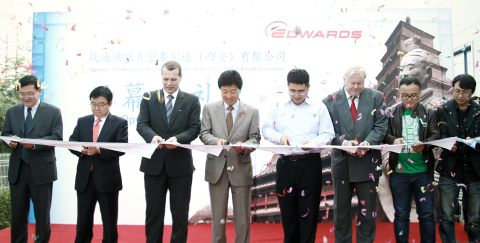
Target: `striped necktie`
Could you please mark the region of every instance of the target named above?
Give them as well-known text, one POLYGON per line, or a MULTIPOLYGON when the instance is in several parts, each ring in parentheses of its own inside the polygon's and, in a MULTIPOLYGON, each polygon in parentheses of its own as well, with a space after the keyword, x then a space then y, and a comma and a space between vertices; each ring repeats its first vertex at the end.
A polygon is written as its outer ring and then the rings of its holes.
POLYGON ((169 123, 170 118, 173 108, 172 101, 174 97, 172 95, 168 95, 167 97, 169 100, 167 104, 166 109, 167 120, 169 123))

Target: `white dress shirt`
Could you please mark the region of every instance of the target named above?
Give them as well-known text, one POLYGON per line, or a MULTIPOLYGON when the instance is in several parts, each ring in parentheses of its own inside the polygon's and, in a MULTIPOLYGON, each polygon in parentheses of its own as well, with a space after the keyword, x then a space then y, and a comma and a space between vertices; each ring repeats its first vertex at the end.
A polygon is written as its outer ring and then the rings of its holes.
MULTIPOLYGON (((236 103, 233 106, 232 104, 233 108, 231 112, 233 120, 233 125, 235 122, 239 107, 239 98, 236 103)), ((224 102, 224 106, 225 116, 227 119, 227 113, 229 105, 224 102)))
MULTIPOLYGON (((321 145, 327 145, 331 143, 335 135, 332 121, 327 108, 322 102, 312 101, 307 98, 302 104, 296 105, 291 99, 285 103, 278 102, 270 109, 266 120, 262 128, 263 136, 269 141, 277 145, 281 145, 281 139, 282 135, 288 136, 292 142, 300 144, 307 140, 312 144, 321 145)), ((295 155, 311 153, 320 153, 322 149, 312 149, 306 152, 300 148, 293 148, 283 155, 295 155)))
MULTIPOLYGON (((346 95, 349 106, 350 108, 352 103, 353 97, 354 96, 349 95, 347 91, 346 90, 345 88, 345 95, 346 95)), ((359 98, 360 94, 356 97, 355 102, 355 106, 358 112, 359 98)))
MULTIPOLYGON (((179 89, 178 89, 172 94, 171 94, 173 96, 172 101, 172 110, 173 108, 178 95, 179 89)), ((166 108, 169 100, 168 95, 170 95, 170 94, 168 94, 164 89, 165 101, 165 106, 166 108)))
MULTIPOLYGON (((38 109, 39 103, 40 105, 41 100, 39 99, 37 103, 33 106, 31 111, 32 119, 33 120, 35 114, 37 109, 38 109)), ((24 116, 25 120, 28 114, 28 110, 27 112, 28 107, 24 106, 24 116)))
MULTIPOLYGON (((100 127, 99 128, 98 136, 100 135, 102 129, 106 119, 107 118, 109 114, 107 114, 107 116, 100 118, 101 120, 99 124, 100 127)), ((96 123, 98 118, 95 116, 94 117, 94 121, 93 125, 94 127, 96 123)), ((98 139, 98 137, 96 138, 98 139)))

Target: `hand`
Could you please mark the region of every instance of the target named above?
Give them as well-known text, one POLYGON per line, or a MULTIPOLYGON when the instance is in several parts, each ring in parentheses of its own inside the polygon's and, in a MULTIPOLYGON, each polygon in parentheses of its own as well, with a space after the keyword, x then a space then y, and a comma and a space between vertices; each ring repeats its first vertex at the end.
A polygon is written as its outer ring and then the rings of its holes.
POLYGON ((87 155, 87 148, 85 147, 83 147, 83 149, 81 153, 85 155, 87 155))
POLYGON ((452 152, 456 152, 457 148, 457 147, 455 144, 451 149, 450 151, 452 152))
POLYGON ((87 150, 87 155, 91 156, 96 154, 100 153, 99 148, 100 147, 88 147, 87 150))
POLYGON ((280 141, 282 145, 290 145, 291 140, 288 136, 284 135, 282 135, 281 140, 282 141, 280 141))
POLYGON ((472 140, 470 139, 472 138, 468 137, 464 140, 472 140))
MULTIPOLYGON (((306 140, 301 144, 304 145, 310 143, 310 141, 306 140)), ((307 151, 311 150, 311 148, 302 148, 302 150, 307 151)))
POLYGON ((164 145, 158 143, 160 143, 166 141, 159 136, 157 135, 153 137, 151 143, 160 144, 158 145, 157 149, 161 149, 163 146, 164 145))
MULTIPOLYGON (((164 142, 175 143, 177 142, 177 138, 176 137, 172 137, 170 138, 166 141, 164 142)), ((174 149, 178 147, 175 145, 167 145, 166 143, 165 147, 168 149, 174 149)))
MULTIPOLYGON (((238 153, 239 153, 243 152, 245 148, 243 147, 231 147, 238 153)), ((240 141, 241 142, 238 142, 234 145, 243 145, 244 143, 240 141)))
MULTIPOLYGON (((416 145, 412 146, 412 148, 415 153, 419 153, 423 151, 424 147, 424 144, 420 144, 422 145, 416 145)), ((420 141, 416 143, 421 143, 420 141)))
MULTIPOLYGON (((361 157, 370 149, 368 148, 358 148, 356 152, 357 155, 361 157)), ((360 144, 357 145, 360 146, 367 146, 371 145, 369 143, 364 141, 365 142, 361 142, 360 144)))
MULTIPOLYGON (((345 143, 344 141, 343 146, 356 146, 359 144, 354 140, 345 140, 345 143)), ((351 153, 353 152, 346 151, 349 155, 354 156, 357 154, 355 153, 351 153)))
MULTIPOLYGON (((216 141, 216 145, 221 146, 226 144, 227 142, 227 140, 223 139, 219 139, 216 141)), ((222 151, 226 151, 226 148, 223 148, 222 151)))
POLYGON ((33 148, 34 144, 23 143, 19 143, 22 144, 25 148, 29 149, 33 148))
MULTIPOLYGON (((13 149, 15 149, 17 146, 17 142, 10 141, 12 142, 9 143, 9 147, 13 149)), ((13 137, 18 138, 15 134, 13 137)))
POLYGON ((401 137, 403 138, 399 138, 395 139, 393 144, 395 145, 399 145, 404 143, 405 139, 406 138, 401 137))

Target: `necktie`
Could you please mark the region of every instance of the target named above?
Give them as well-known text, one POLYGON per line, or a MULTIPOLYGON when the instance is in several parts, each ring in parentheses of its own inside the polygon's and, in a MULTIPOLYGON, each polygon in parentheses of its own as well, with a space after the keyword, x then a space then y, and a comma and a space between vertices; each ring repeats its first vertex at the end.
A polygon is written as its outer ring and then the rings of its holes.
MULTIPOLYGON (((27 108, 27 116, 25 120, 25 127, 24 138, 28 138, 28 134, 32 120, 32 116, 31 112, 32 108, 27 108)), ((25 163, 29 163, 30 161, 28 150, 24 147, 22 147, 22 153, 21 157, 22 159, 25 163)))
MULTIPOLYGON (((93 128, 93 132, 92 137, 93 142, 97 142, 100 128, 99 122, 100 124, 101 120, 102 119, 97 119, 97 120, 93 128)), ((93 169, 93 162, 91 165, 90 171, 94 170, 93 169)))
POLYGON ((233 110, 233 106, 231 105, 226 109, 228 110, 227 115, 227 120, 226 118, 228 133, 229 135, 231 131, 233 126, 233 117, 231 111, 233 110))
POLYGON ((357 114, 357 110, 356 107, 355 102, 354 102, 357 97, 355 95, 352 99, 352 104, 350 108, 354 124, 355 126, 357 114))
POLYGON ((169 122, 172 111, 173 110, 172 101, 174 97, 172 95, 168 95, 167 97, 169 100, 166 107, 167 119, 168 123, 169 122))

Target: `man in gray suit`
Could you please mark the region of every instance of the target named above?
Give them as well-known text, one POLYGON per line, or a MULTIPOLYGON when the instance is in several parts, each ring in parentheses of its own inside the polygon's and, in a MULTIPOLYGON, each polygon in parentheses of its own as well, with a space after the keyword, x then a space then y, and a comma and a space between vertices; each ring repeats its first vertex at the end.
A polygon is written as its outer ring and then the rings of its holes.
MULTIPOLYGON (((32 199, 36 221, 36 243, 49 242, 51 232, 50 225, 50 212, 53 181, 57 180, 56 160, 54 147, 41 145, 25 144, 19 144, 11 141, 8 145, 12 149, 9 167, 9 176, 11 199, 12 218, 11 235, 11 242, 27 242, 28 236, 28 215, 30 207, 30 199, 32 199)), ((10 136, 24 138, 55 140, 63 140, 63 127, 60 109, 40 100, 41 91, 39 79, 31 74, 20 79, 17 87, 22 104, 18 104, 9 108, 6 113, 2 136, 10 136)))
MULTIPOLYGON (((228 150, 224 149, 219 156, 207 154, 205 179, 209 184, 210 197, 212 210, 212 243, 226 243, 226 229, 228 192, 231 186, 233 201, 236 243, 249 242, 250 234, 250 203, 252 179, 252 167, 250 154, 256 149, 241 147, 233 147, 228 150)), ((259 127, 259 114, 258 109, 239 100, 241 90, 243 82, 239 73, 234 70, 228 70, 221 74, 218 81, 223 100, 207 104, 204 108, 200 136, 200 140, 207 145, 239 145, 246 144, 251 145, 258 144, 261 138, 259 127)))
MULTIPOLYGON (((332 149, 331 161, 332 165, 332 176, 334 188, 334 207, 335 239, 336 243, 352 242, 352 230, 351 203, 353 193, 355 189, 358 200, 357 237, 356 242, 373 242, 376 234, 376 207, 378 179, 382 175, 382 170, 376 167, 381 164, 382 159, 380 151, 359 147, 353 154, 339 149, 332 149)), ((333 93, 323 100, 328 109, 334 125, 335 135, 332 145, 355 146, 379 145, 383 141, 388 129, 388 122, 387 117, 381 113, 386 109, 385 98, 380 92, 364 87, 364 81, 366 74, 363 66, 350 66, 345 72, 344 79, 345 85, 343 89, 333 93)))

